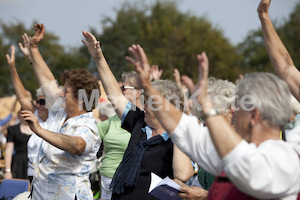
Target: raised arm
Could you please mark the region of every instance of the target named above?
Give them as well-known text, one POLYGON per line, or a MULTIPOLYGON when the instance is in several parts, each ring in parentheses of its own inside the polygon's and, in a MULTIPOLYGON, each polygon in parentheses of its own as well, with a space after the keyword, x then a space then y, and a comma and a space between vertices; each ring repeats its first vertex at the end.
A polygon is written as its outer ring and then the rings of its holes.
POLYGON ((45 28, 43 24, 35 24, 35 30, 36 32, 34 36, 30 38, 26 37, 24 37, 27 43, 29 39, 30 45, 30 51, 32 60, 32 64, 34 72, 40 86, 43 86, 47 84, 52 81, 55 81, 55 78, 47 65, 44 60, 39 51, 38 46, 39 42, 43 39, 45 31, 45 28))
POLYGON ((202 112, 204 117, 205 122, 209 130, 211 138, 218 153, 221 158, 225 157, 228 153, 234 149, 242 140, 242 139, 233 129, 223 116, 219 115, 214 115, 213 108, 212 104, 207 96, 208 82, 208 78, 209 64, 207 56, 205 52, 196 56, 199 64, 199 69, 198 82, 193 90, 197 89, 199 91, 197 96, 197 100, 200 104, 202 108, 202 112))
POLYGON ((278 35, 275 29, 269 16, 269 9, 271 0, 261 0, 257 10, 261 23, 263 35, 265 42, 266 48, 275 71, 280 78, 287 82, 293 95, 300 101, 300 73, 294 65, 293 61, 284 45, 278 35))
POLYGON ((169 134, 173 132, 180 120, 182 115, 181 111, 175 108, 175 106, 167 101, 160 93, 153 88, 151 84, 150 73, 150 66, 146 55, 143 49, 140 45, 132 45, 129 49, 130 54, 134 57, 126 57, 127 61, 133 64, 138 75, 138 81, 140 85, 144 90, 144 94, 147 100, 151 96, 153 104, 152 105, 155 110, 154 112, 156 117, 163 127, 169 134))
POLYGON ((11 49, 11 56, 8 55, 10 54, 6 54, 7 62, 8 62, 11 75, 11 77, 13 84, 16 96, 17 96, 17 99, 21 105, 22 108, 34 112, 35 110, 35 108, 27 94, 25 89, 20 79, 15 66, 15 48, 12 44, 11 49))
POLYGON ((116 112, 121 119, 123 114, 123 113, 128 102, 127 98, 124 96, 115 77, 111 71, 107 63, 102 51, 100 47, 100 42, 96 40, 95 36, 88 32, 83 31, 83 34, 85 38, 86 39, 81 41, 87 46, 90 53, 96 64, 96 65, 100 79, 103 85, 103 87, 106 93, 108 98, 113 105, 116 110, 116 112))

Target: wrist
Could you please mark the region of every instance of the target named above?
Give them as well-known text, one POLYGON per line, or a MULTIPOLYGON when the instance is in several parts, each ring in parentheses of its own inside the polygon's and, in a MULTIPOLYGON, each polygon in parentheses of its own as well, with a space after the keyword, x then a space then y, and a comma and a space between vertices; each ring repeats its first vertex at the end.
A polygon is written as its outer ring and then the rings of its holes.
POLYGON ((210 117, 217 115, 219 115, 219 113, 216 109, 212 108, 210 110, 204 113, 203 112, 202 119, 205 121, 210 117))
POLYGON ((33 43, 30 44, 30 49, 33 49, 38 48, 38 42, 37 44, 33 43))
POLYGON ((260 12, 259 14, 258 12, 259 19, 262 21, 268 19, 269 19, 269 14, 266 12, 260 12))
POLYGON ((11 169, 5 169, 5 173, 11 173, 11 169))

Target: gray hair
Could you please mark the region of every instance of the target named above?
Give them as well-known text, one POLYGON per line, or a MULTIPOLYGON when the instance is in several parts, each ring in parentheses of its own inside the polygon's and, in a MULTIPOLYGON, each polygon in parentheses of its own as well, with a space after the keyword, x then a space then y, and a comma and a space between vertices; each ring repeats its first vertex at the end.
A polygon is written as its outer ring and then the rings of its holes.
POLYGON ((270 73, 263 72, 259 73, 254 73, 246 74, 243 79, 238 82, 237 91, 238 98, 237 101, 239 107, 244 106, 240 104, 242 99, 247 100, 252 99, 251 104, 248 100, 246 104, 254 108, 257 108, 261 115, 262 119, 267 121, 271 125, 279 128, 283 130, 291 115, 291 109, 290 100, 291 96, 290 91, 287 84, 276 76, 270 73))
POLYGON ((236 88, 235 84, 227 80, 217 79, 213 77, 209 77, 209 86, 207 92, 207 94, 211 100, 213 104, 214 108, 215 108, 221 113, 227 113, 233 107, 235 98, 235 92, 236 88))
POLYGON ((101 102, 103 103, 99 103, 97 107, 100 116, 106 116, 108 118, 112 117, 116 114, 114 108, 112 104, 107 102, 101 102))
POLYGON ((168 80, 157 80, 152 82, 152 86, 163 96, 170 102, 183 112, 184 110, 184 95, 182 90, 174 81, 168 80))
POLYGON ((44 95, 41 89, 42 88, 37 88, 39 89, 36 89, 36 96, 37 98, 41 96, 45 96, 44 95))
POLYGON ((135 88, 140 89, 138 84, 137 81, 137 73, 135 71, 131 71, 129 72, 123 72, 121 76, 122 80, 122 82, 126 82, 125 81, 129 83, 131 87, 132 85, 135 88))
MULTIPOLYGON (((234 83, 230 81, 221 79, 218 79, 214 77, 209 77, 209 83, 207 91, 207 94, 209 99, 212 103, 214 108, 218 110, 218 112, 222 114, 229 113, 230 109, 233 108, 234 103, 235 99, 235 93, 236 87, 234 83)), ((197 109, 193 101, 192 114, 198 117, 202 117, 202 113, 201 110, 197 109)))

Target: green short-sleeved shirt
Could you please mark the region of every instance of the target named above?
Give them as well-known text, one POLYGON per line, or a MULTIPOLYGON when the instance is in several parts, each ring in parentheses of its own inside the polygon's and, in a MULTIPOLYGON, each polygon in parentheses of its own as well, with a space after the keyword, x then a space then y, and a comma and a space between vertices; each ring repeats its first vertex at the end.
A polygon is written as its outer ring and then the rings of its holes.
POLYGON ((100 170, 100 174, 103 176, 109 177, 113 177, 114 174, 117 168, 122 160, 124 153, 128 145, 129 140, 131 136, 131 134, 125 130, 121 128, 121 121, 117 115, 116 115, 104 121, 97 124, 98 130, 104 146, 104 157, 102 158, 100 170))

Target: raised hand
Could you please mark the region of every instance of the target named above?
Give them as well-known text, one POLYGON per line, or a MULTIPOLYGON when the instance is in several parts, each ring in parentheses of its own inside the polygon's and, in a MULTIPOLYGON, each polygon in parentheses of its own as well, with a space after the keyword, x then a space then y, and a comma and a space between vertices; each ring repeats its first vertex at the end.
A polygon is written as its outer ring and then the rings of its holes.
POLYGON ((22 36, 24 43, 24 47, 22 43, 19 43, 19 46, 23 54, 30 59, 31 62, 30 48, 29 50, 30 46, 30 40, 26 33, 25 32, 22 36))
POLYGON ((205 113, 210 110, 211 105, 209 101, 207 101, 207 97, 208 81, 209 63, 208 58, 205 52, 201 52, 203 53, 197 55, 199 73, 198 71, 198 82, 195 87, 199 90, 199 95, 197 96, 197 100, 200 104, 202 107, 204 113, 205 113))
POLYGON ((102 51, 100 47, 100 42, 98 41, 97 40, 94 35, 88 32, 84 31, 83 30, 83 35, 85 38, 86 39, 81 41, 87 46, 90 53, 92 57, 95 61, 103 57, 103 55, 102 51))
POLYGON ((268 14, 269 9, 271 1, 272 0, 261 0, 261 1, 257 9, 257 11, 260 16, 264 14, 268 14))
POLYGON ((199 73, 198 76, 198 81, 196 85, 195 85, 190 77, 183 75, 182 78, 182 83, 188 88, 190 95, 192 95, 196 92, 197 100, 205 113, 206 112, 208 108, 209 110, 211 105, 209 101, 207 101, 207 96, 208 80, 209 62, 207 56, 205 52, 201 52, 203 53, 197 55, 199 73))
POLYGON ((30 37, 30 43, 31 47, 37 47, 40 41, 43 39, 45 31, 45 28, 43 24, 36 24, 34 25, 35 27, 35 31, 36 31, 34 36, 32 37, 30 37))
POLYGON ((178 69, 175 68, 173 74, 174 77, 177 84, 181 87, 181 80, 180 71, 179 73, 178 69))
POLYGON ((32 112, 27 110, 23 110, 22 112, 21 110, 21 117, 23 117, 23 118, 28 124, 31 130, 38 135, 39 135, 39 130, 40 132, 41 128, 39 124, 38 119, 32 112))
POLYGON ((8 54, 6 54, 7 61, 8 63, 10 68, 16 67, 15 66, 15 48, 13 44, 11 47, 11 56, 8 54))
POLYGON ((150 69, 150 77, 151 81, 155 80, 159 80, 162 74, 163 70, 161 68, 160 71, 158 65, 152 65, 150 69))
POLYGON ((190 94, 190 95, 194 94, 197 89, 194 84, 191 78, 186 75, 182 75, 181 80, 182 80, 182 84, 186 86, 190 94))
POLYGON ((146 88, 151 85, 151 81, 150 77, 151 69, 146 55, 143 49, 140 45, 136 45, 134 44, 128 49, 129 53, 134 57, 127 57, 126 55, 125 59, 132 64, 133 64, 138 75, 138 82, 140 85, 140 87, 145 89, 146 88))

